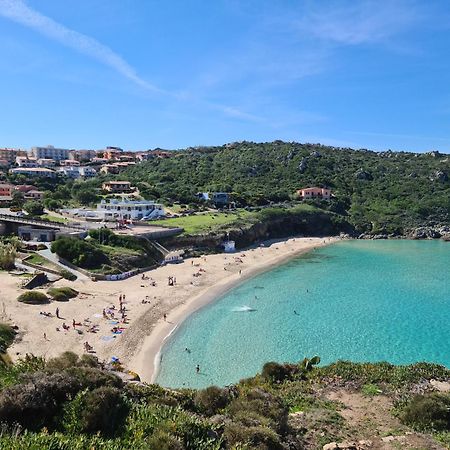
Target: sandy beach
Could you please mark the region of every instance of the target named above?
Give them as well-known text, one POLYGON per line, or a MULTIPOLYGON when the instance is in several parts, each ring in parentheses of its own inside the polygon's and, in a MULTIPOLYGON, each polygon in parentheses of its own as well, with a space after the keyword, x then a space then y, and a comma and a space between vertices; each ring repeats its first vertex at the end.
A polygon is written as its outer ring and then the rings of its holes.
POLYGON ((144 278, 139 275, 123 281, 76 281, 58 280, 53 286, 69 286, 80 292, 78 297, 67 302, 54 302, 44 305, 29 305, 18 302, 17 298, 23 291, 20 287, 20 277, 0 271, 0 320, 16 324, 19 329, 19 337, 8 352, 14 360, 29 353, 50 358, 68 350, 80 354, 84 352, 84 342, 88 343, 93 349, 93 353, 102 360, 110 360, 112 356, 118 357, 126 368, 139 374, 142 381, 151 382, 156 376, 161 348, 166 338, 192 313, 243 281, 271 268, 295 256, 321 246, 334 242, 334 238, 295 238, 289 240, 267 243, 263 246, 229 254, 218 254, 189 259, 180 264, 164 266, 144 274, 144 278), (119 310, 119 296, 123 296, 126 318, 124 324, 119 310), (176 282, 171 287, 167 281, 172 276, 176 282), (56 316, 56 308, 59 308, 60 320, 56 316), (41 312, 50 313, 52 317, 44 316, 41 312))

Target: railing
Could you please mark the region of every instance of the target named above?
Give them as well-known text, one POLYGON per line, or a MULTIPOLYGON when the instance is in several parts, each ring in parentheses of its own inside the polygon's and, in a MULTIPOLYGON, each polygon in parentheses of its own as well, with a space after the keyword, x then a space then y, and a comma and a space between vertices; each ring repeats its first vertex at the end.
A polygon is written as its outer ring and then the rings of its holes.
POLYGON ((76 225, 68 225, 63 223, 44 220, 31 219, 13 215, 5 214, 0 214, 0 221, 4 220, 12 222, 28 224, 32 224, 51 227, 56 228, 62 228, 78 230, 83 231, 87 231, 84 227, 76 225))

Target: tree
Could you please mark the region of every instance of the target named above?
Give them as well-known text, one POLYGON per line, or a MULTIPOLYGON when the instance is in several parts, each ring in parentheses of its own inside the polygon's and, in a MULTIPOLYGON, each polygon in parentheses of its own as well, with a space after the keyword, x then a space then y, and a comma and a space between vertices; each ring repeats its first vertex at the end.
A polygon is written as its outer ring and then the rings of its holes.
POLYGON ((34 216, 39 216, 43 214, 44 214, 44 210, 43 205, 41 202, 35 201, 27 201, 23 206, 23 208, 29 215, 34 216))
POLYGON ((12 270, 15 266, 16 248, 13 244, 0 242, 0 268, 4 270, 12 270))

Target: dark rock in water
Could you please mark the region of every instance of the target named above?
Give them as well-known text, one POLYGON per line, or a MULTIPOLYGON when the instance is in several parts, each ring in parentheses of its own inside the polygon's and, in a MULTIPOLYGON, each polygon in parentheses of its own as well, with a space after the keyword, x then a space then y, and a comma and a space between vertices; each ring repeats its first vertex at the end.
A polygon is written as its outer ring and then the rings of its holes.
POLYGON ((410 231, 407 236, 412 239, 436 239, 441 237, 442 235, 440 231, 438 229, 429 227, 420 227, 410 231))
POLYGON ((308 166, 307 158, 303 158, 300 163, 298 167, 300 173, 304 173, 308 166))
POLYGON ((365 180, 369 181, 373 179, 372 175, 368 172, 362 169, 359 169, 355 174, 356 179, 361 180, 365 180))
POLYGON ((430 177, 430 180, 433 181, 445 182, 448 181, 448 174, 440 170, 436 170, 430 177))

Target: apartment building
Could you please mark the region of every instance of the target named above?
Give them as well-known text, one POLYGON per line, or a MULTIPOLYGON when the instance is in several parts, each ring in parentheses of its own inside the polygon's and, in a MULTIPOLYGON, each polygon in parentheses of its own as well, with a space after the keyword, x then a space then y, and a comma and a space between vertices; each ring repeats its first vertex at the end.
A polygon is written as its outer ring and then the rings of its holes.
POLYGON ((57 161, 63 160, 65 159, 69 159, 70 150, 68 149, 55 148, 54 146, 50 145, 44 147, 31 147, 31 155, 37 159, 51 159, 57 161))

